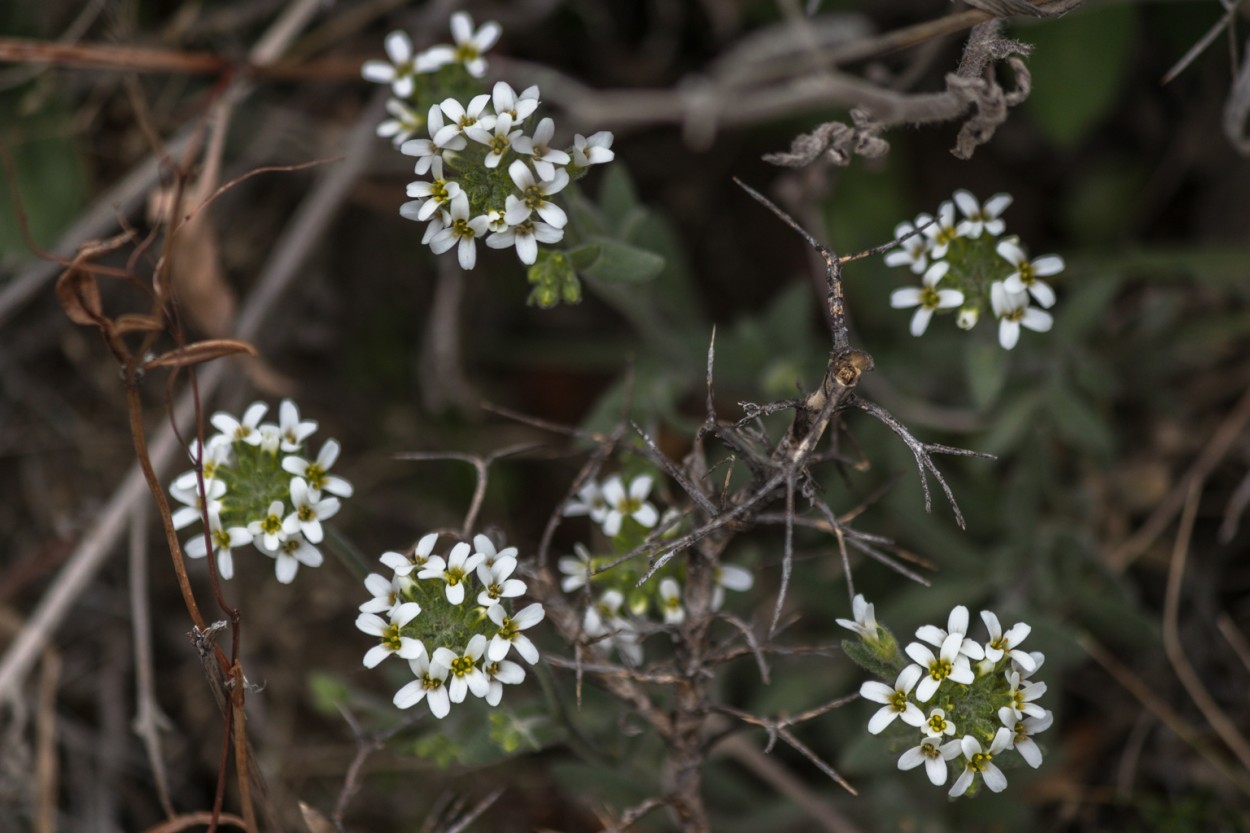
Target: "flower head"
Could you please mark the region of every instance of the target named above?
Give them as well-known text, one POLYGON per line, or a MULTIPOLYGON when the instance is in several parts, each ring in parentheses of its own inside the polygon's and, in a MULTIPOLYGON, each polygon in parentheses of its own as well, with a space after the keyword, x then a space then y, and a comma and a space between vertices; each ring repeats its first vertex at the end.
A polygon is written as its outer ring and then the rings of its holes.
POLYGON ((330 474, 330 470, 338 458, 340 451, 340 444, 335 439, 328 439, 322 446, 315 460, 311 462, 303 458, 292 455, 284 458, 281 465, 284 470, 305 480, 310 493, 314 493, 317 499, 323 491, 344 498, 352 497, 354 490, 350 482, 340 477, 330 474))
POLYGON ((418 61, 422 71, 431 72, 449 63, 461 63, 472 76, 480 78, 485 74, 488 62, 481 56, 495 45, 502 32, 500 25, 493 21, 485 23, 479 28, 475 29, 470 15, 464 12, 456 12, 451 16, 450 24, 455 46, 440 45, 429 48, 420 55, 418 61))
POLYGON ((1064 261, 1059 255, 1046 255, 1031 261, 1023 250, 1013 239, 999 241, 995 251, 1015 269, 1002 283, 1007 292, 1016 294, 1026 292, 1043 308, 1048 308, 1054 305, 1056 298, 1054 291, 1042 278, 1057 274, 1064 269, 1064 261))
POLYGON ((979 238, 983 231, 991 235, 1001 235, 1004 229, 1004 223, 1000 216, 1012 202, 1012 198, 1009 194, 1001 193, 994 195, 982 206, 970 192, 961 188, 954 193, 954 200, 965 219, 958 226, 959 236, 974 239, 979 238))
POLYGON ((1000 792, 1006 788, 1007 781, 1001 770, 992 761, 993 757, 1011 745, 1012 731, 1003 726, 997 732, 989 748, 985 749, 977 739, 970 735, 964 735, 960 741, 960 749, 964 757, 964 770, 948 793, 952 797, 962 796, 969 788, 978 774, 987 786, 992 792, 1000 792))
POLYGON ((619 533, 624 519, 629 517, 647 529, 654 527, 659 518, 657 510, 646 499, 651 489, 653 481, 649 475, 640 475, 632 480, 627 493, 620 477, 614 474, 603 485, 602 496, 609 509, 603 518, 603 529, 605 536, 614 537, 619 533))
POLYGON ((482 554, 472 554, 470 545, 461 541, 454 546, 446 560, 437 555, 430 556, 426 562, 425 566, 418 574, 418 579, 432 579, 445 581, 445 596, 452 605, 459 605, 464 601, 466 579, 485 558, 482 554))
POLYGON ((393 703, 398 708, 407 709, 425 699, 433 716, 439 719, 446 717, 450 710, 450 700, 446 684, 450 670, 448 666, 433 660, 423 652, 409 659, 409 666, 416 678, 402 687, 394 696, 393 703))
POLYGON ((960 741, 955 739, 939 746, 938 740, 926 737, 920 744, 907 750, 898 760, 898 768, 904 771, 913 769, 924 763, 928 779, 936 786, 941 786, 946 782, 948 774, 947 761, 959 756, 962 751, 960 741))
POLYGON ((517 152, 530 155, 534 167, 541 179, 549 181, 555 179, 556 165, 567 165, 572 159, 567 152, 551 147, 550 142, 554 135, 554 121, 548 117, 541 120, 531 137, 522 136, 513 143, 517 152))
POLYGON ((531 665, 538 661, 539 654, 532 641, 522 632, 540 622, 545 617, 545 611, 541 603, 534 603, 519 611, 515 616, 509 617, 503 607, 497 604, 491 606, 486 613, 498 629, 491 639, 487 654, 490 661, 500 661, 507 655, 509 648, 514 646, 523 659, 531 665))
POLYGON ((555 170, 552 180, 535 180, 533 173, 523 161, 518 159, 509 166, 509 174, 521 194, 506 197, 505 218, 510 225, 517 226, 536 212, 547 223, 553 227, 562 229, 569 221, 563 209, 551 202, 549 198, 565 188, 569 181, 568 174, 562 169, 555 170))
POLYGON ((860 696, 871 701, 884 704, 869 721, 868 730, 871 734, 879 734, 897 718, 902 718, 903 722, 915 727, 921 727, 925 721, 925 715, 909 697, 910 693, 922 676, 923 672, 919 666, 909 665, 900 673, 893 688, 877 681, 865 681, 860 688, 860 696))
MULTIPOLYGON (((236 526, 224 529, 219 513, 209 514, 209 534, 219 576, 224 579, 231 579, 233 575, 232 549, 252 543, 252 534, 245 528, 236 526)), ((198 535, 185 543, 184 552, 190 558, 204 558, 208 552, 204 535, 198 535)))
POLYGON ((384 43, 387 60, 368 60, 362 67, 361 74, 367 80, 377 83, 390 84, 395 96, 401 99, 409 99, 415 90, 413 76, 417 68, 414 61, 413 46, 411 39, 404 31, 393 31, 387 35, 384 43))
POLYGON ((999 320, 999 340, 1002 347, 1008 350, 1012 349, 1018 341, 1021 326, 1037 332, 1048 332, 1053 325, 1053 318, 1048 312, 1029 306, 1029 294, 1024 292, 1013 293, 1007 290, 1004 282, 995 282, 991 287, 991 301, 994 313, 999 320))
POLYGON ((575 134, 574 143, 569 153, 571 167, 583 168, 612 161, 616 153, 610 149, 615 136, 609 131, 598 131, 587 138, 579 134, 575 134))
POLYGON ((420 614, 421 608, 417 602, 407 602, 393 607, 386 620, 374 613, 361 613, 356 620, 357 628, 367 634, 379 637, 379 644, 370 649, 365 655, 363 661, 366 668, 373 668, 393 653, 408 660, 426 654, 425 646, 420 640, 401 634, 401 629, 420 614))

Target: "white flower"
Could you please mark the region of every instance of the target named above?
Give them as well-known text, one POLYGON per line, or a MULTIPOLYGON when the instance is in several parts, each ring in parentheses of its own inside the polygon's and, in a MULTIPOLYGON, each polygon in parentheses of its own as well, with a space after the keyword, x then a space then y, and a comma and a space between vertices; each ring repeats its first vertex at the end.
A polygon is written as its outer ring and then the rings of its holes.
POLYGON ((523 666, 505 659, 497 662, 487 662, 482 669, 489 681, 489 689, 485 699, 489 705, 496 706, 501 702, 504 684, 515 685, 525 681, 525 671, 523 666))
POLYGON ((970 330, 975 326, 979 319, 980 309, 978 305, 973 304, 968 306, 962 307, 957 314, 956 325, 958 328, 966 331, 970 330))
POLYGON ((964 303, 964 295, 961 291, 953 289, 936 289, 937 285, 949 270, 950 264, 946 261, 938 261, 928 268, 924 275, 921 288, 908 287, 895 290, 891 293, 890 300, 891 308, 901 308, 918 307, 911 320, 910 331, 913 336, 921 336, 925 331, 934 313, 939 310, 958 307, 964 303))
POLYGON ((477 604, 489 608, 503 598, 513 598, 526 593, 527 586, 524 581, 510 577, 517 565, 517 560, 512 557, 500 557, 488 565, 488 561, 483 561, 476 569, 477 578, 483 586, 477 597, 477 604))
POLYGON ((273 423, 263 423, 257 427, 257 433, 260 439, 256 445, 262 451, 271 455, 275 455, 279 448, 282 438, 280 429, 278 425, 273 423))
POLYGON ((655 526, 659 517, 657 511, 646 499, 652 487, 652 478, 647 475, 640 475, 632 480, 627 493, 619 476, 613 475, 603 484, 602 495, 608 509, 602 523, 604 533, 609 537, 614 537, 619 533, 624 517, 631 517, 642 526, 649 529, 655 526))
POLYGON ((366 61, 361 70, 362 77, 375 83, 390 84, 395 95, 402 99, 410 98, 414 91, 413 75, 416 70, 413 59, 413 46, 410 37, 402 31, 393 31, 385 37, 385 50, 389 61, 375 60, 366 61))
POLYGON ((933 219, 927 214, 922 214, 916 217, 915 223, 904 222, 895 226, 895 239, 907 238, 900 243, 900 247, 885 254, 885 264, 892 267, 902 265, 908 266, 914 274, 924 273, 928 264, 928 256, 932 246, 930 238, 924 233, 916 231, 933 219))
POLYGON ((354 489, 347 480, 329 473, 340 452, 340 444, 334 439, 328 439, 322 446, 315 461, 310 462, 303 458, 292 455, 284 458, 281 465, 285 471, 305 479, 310 490, 316 492, 318 496, 324 491, 342 498, 352 497, 354 489))
POLYGON ((563 592, 568 593, 589 584, 592 567, 591 555, 582 543, 575 543, 573 548, 576 556, 563 556, 559 558, 557 564, 558 568, 564 575, 561 581, 561 588, 563 592))
POLYGON ((674 578, 666 577, 661 581, 659 589, 660 604, 665 623, 671 625, 677 625, 683 623, 685 616, 680 585, 674 578))
POLYGON ((999 340, 1002 347, 1008 350, 1012 349, 1018 341, 1021 326, 1037 332, 1048 332, 1053 325, 1053 318, 1048 312, 1029 306, 1029 294, 1022 292, 1013 294, 1007 290, 1003 282, 994 282, 991 287, 991 301, 994 313, 999 320, 999 340))
POLYGON ((470 140, 486 145, 490 150, 484 160, 485 167, 489 169, 496 168, 505 154, 512 150, 520 140, 522 131, 518 129, 512 130, 512 117, 506 113, 496 117, 492 131, 479 124, 475 124, 466 128, 465 133, 470 140))
MULTIPOLYGON (((231 440, 218 433, 206 442, 207 451, 201 454, 201 446, 198 440, 191 441, 190 457, 193 464, 199 459, 203 478, 206 482, 215 479, 218 475, 222 466, 229 465, 233 453, 231 440)), ((185 491, 194 490, 198 484, 197 471, 193 469, 182 474, 174 481, 173 486, 185 491)))
POLYGON ((963 215, 966 219, 959 224, 958 229, 959 236, 975 239, 980 237, 983 231, 996 236, 1003 233, 1004 223, 1000 216, 1012 202, 1013 198, 1009 194, 1003 193, 995 194, 982 206, 969 191, 961 189, 954 193, 954 200, 963 215))
POLYGON ((539 243, 552 244, 562 240, 565 231, 544 222, 527 219, 514 226, 509 226, 490 235, 485 241, 488 246, 495 249, 502 249, 515 246, 519 260, 526 265, 532 265, 536 260, 539 243))
POLYGON ((300 531, 311 544, 319 544, 325 535, 321 525, 321 519, 328 519, 338 512, 341 506, 339 499, 334 497, 320 498, 319 493, 312 490, 303 478, 295 477, 290 480, 290 495, 294 511, 284 519, 283 526, 288 535, 294 535, 300 531))
POLYGON ((520 611, 511 619, 500 604, 492 605, 486 613, 498 629, 491 639, 487 654, 488 659, 493 662, 501 661, 507 654, 510 646, 515 646, 517 651, 526 662, 533 664, 539 659, 539 653, 531 640, 521 632, 540 622, 545 616, 545 611, 541 603, 533 603, 520 611))
POLYGON ((498 81, 492 89, 492 107, 497 116, 509 115, 514 125, 519 125, 537 110, 540 103, 538 86, 531 86, 527 88, 518 96, 510 85, 502 81, 498 81))
POLYGON ((285 506, 282 500, 276 500, 271 503, 266 514, 262 518, 249 522, 248 529, 258 546, 265 552, 276 552, 282 542, 286 540, 289 534, 284 527, 285 506))
POLYGON ((1012 670, 1019 672, 1022 679, 1026 679, 1030 677, 1041 668, 1045 660, 1044 654, 1036 651, 1026 653, 1034 665, 1031 670, 1025 668, 1013 658, 1012 663, 1012 670))
POLYGON ((961 744, 959 740, 953 740, 939 747, 933 738, 926 738, 919 745, 908 750, 898 760, 898 768, 904 771, 913 769, 923 763, 929 780, 936 786, 941 786, 946 782, 948 773, 947 762, 961 754, 961 744))
POLYGON ((254 402, 246 411, 241 421, 226 412, 218 412, 211 417, 211 424, 232 441, 241 441, 254 446, 259 445, 261 438, 257 429, 261 420, 269 407, 263 402, 254 402))
POLYGON ((379 637, 380 642, 366 653, 363 662, 365 667, 373 668, 393 653, 405 659, 412 659, 426 654, 426 650, 421 640, 401 635, 400 630, 420 614, 421 608, 417 602, 408 602, 395 606, 390 612, 387 620, 374 613, 361 613, 356 620, 357 628, 367 634, 379 637))
POLYGON ((967 637, 967 633, 969 626, 969 612, 966 606, 960 605, 954 607, 948 617, 948 625, 946 631, 931 625, 922 626, 916 630, 916 637, 935 647, 943 646, 949 635, 958 633, 962 640, 958 651, 970 660, 981 660, 984 656, 984 650, 980 644, 967 637))
POLYGON ((954 223, 955 211, 954 204, 950 201, 944 201, 940 205, 934 222, 925 228, 923 233, 932 241, 931 258, 936 259, 944 257, 953 241, 962 236, 954 223))
POLYGON ((520 196, 510 195, 506 198, 505 209, 506 219, 509 224, 515 226, 527 219, 536 211, 545 222, 556 228, 564 228, 568 221, 566 213, 560 207, 549 201, 549 197, 561 191, 569 182, 568 174, 562 169, 556 169, 554 179, 548 180, 536 181, 532 172, 524 162, 518 159, 509 166, 509 173, 514 183, 521 192, 520 196))
POLYGON ((468 201, 459 183, 443 177, 443 163, 441 158, 433 158, 431 166, 432 181, 415 181, 408 184, 406 188, 407 195, 414 198, 419 203, 414 217, 407 211, 409 204, 401 205, 401 215, 420 221, 428 220, 440 209, 444 210, 454 206, 455 202, 463 197, 466 213, 468 201))
POLYGON ((754 576, 749 570, 733 565, 717 564, 714 577, 715 582, 711 604, 711 610, 719 610, 723 605, 726 589, 742 592, 750 589, 754 582, 754 576))
MULTIPOLYGON (((509 231, 511 227, 506 222, 505 212, 501 209, 489 209, 486 213, 488 223, 487 227, 490 232, 497 234, 509 231)), ((489 237, 486 242, 491 246, 491 240, 489 237)))
POLYGON ((401 148, 415 134, 426 125, 426 118, 402 100, 391 98, 386 103, 386 108, 392 117, 381 122, 376 129, 376 135, 382 138, 389 138, 394 147, 401 148))
POLYGON ((869 721, 868 730, 871 734, 879 734, 898 717, 910 726, 919 727, 925 722, 925 715, 909 698, 910 693, 923 674, 922 669, 915 665, 908 665, 899 675, 893 688, 879 681, 865 681, 860 688, 860 696, 871 701, 884 704, 869 721))
POLYGON ((365 589, 373 596, 370 600, 361 604, 358 609, 364 613, 389 613, 396 605, 401 603, 401 595, 406 577, 394 576, 389 579, 379 573, 370 573, 364 580, 365 589))
POLYGON ((575 134, 573 146, 570 150, 571 162, 572 166, 580 168, 612 161, 615 155, 611 148, 615 136, 609 131, 599 131, 587 138, 579 134, 575 134))
POLYGON ((1053 714, 1047 710, 1041 717, 1031 716, 1020 719, 1013 709, 1005 706, 999 710, 998 714, 1001 721, 1012 733, 1012 746, 1031 767, 1036 768, 1040 766, 1043 756, 1040 748, 1031 737, 1047 729, 1053 724, 1053 714))
POLYGON ((567 165, 571 160, 569 153, 551 147, 550 142, 554 135, 554 122, 549 116, 541 120, 531 137, 520 136, 513 144, 517 152, 532 156, 534 167, 541 179, 550 181, 555 178, 556 165, 567 165))
POLYGON ((588 607, 583 617, 583 631, 606 652, 613 647, 617 648, 623 658, 633 665, 639 665, 642 660, 642 651, 639 637, 633 624, 618 614, 624 602, 624 597, 618 590, 608 590, 593 604, 588 607))
POLYGON ((1007 293, 1017 293, 1028 292, 1041 307, 1046 309, 1054 305, 1056 297, 1052 287, 1040 279, 1060 273, 1065 265, 1063 259, 1057 255, 1045 255, 1030 261, 1027 254, 1011 239, 998 242, 996 250, 1000 257, 1009 262, 1016 270, 1002 281, 1007 293))
POLYGON ((1009 655, 1019 666, 1031 672, 1036 666, 1029 654, 1019 649, 1018 645, 1031 633, 1031 627, 1025 623, 1017 623, 1004 634, 997 616, 992 611, 982 611, 981 616, 987 628, 990 637, 985 646, 985 659, 997 663, 1005 655, 1009 655))
POLYGON ((1011 709, 1017 720, 1026 715, 1039 718, 1044 716, 1047 711, 1039 705, 1033 702, 1046 692, 1048 686, 1043 682, 1022 682, 1019 672, 1009 671, 1004 673, 1010 687, 1011 703, 1005 707, 1011 709))
POLYGON ((481 94, 471 99, 467 108, 454 98, 446 98, 439 106, 450 122, 433 134, 434 144, 444 147, 466 132, 469 127, 478 126, 488 130, 494 127, 495 117, 484 112, 490 100, 489 94, 481 94))
POLYGON ((381 562, 392 569, 396 576, 407 576, 416 568, 425 566, 431 554, 439 533, 429 533, 420 539, 411 556, 407 556, 391 551, 385 552, 380 558, 381 562))
MULTIPOLYGON (((232 549, 252 543, 252 535, 244 527, 223 528, 219 514, 213 513, 209 515, 209 533, 219 576, 224 579, 231 579, 233 575, 232 549)), ((191 558, 202 558, 206 556, 207 550, 204 535, 199 535, 186 542, 184 553, 191 558)))
POLYGON ((436 161, 440 166, 434 178, 442 178, 441 167, 445 152, 463 150, 467 145, 467 140, 461 135, 456 136, 444 145, 438 145, 433 138, 445 127, 443 113, 439 105, 435 104, 430 109, 426 121, 430 139, 411 139, 402 143, 399 148, 403 154, 416 157, 414 172, 420 175, 430 171, 436 161))
POLYGON ((418 65, 422 71, 432 72, 449 63, 463 63, 470 75, 480 78, 486 73, 487 63, 481 56, 495 44, 503 31, 497 22, 486 22, 475 32, 471 16, 464 12, 456 12, 451 16, 450 23, 455 46, 440 45, 429 48, 418 56, 418 65))
MULTIPOLYGON (((175 530, 180 530, 203 518, 205 501, 194 480, 188 488, 181 488, 176 484, 170 488, 170 495, 185 505, 174 512, 171 519, 175 530)), ((226 484, 221 480, 205 480, 204 486, 207 494, 207 514, 211 517, 221 512, 223 498, 227 490, 226 484)))
POLYGON ((299 450, 305 440, 317 430, 318 422, 314 420, 301 420, 298 408, 291 399, 283 399, 279 407, 279 427, 281 435, 281 450, 287 452, 294 452, 299 450))
POLYGON ((311 567, 319 567, 324 561, 322 553, 297 531, 291 534, 272 551, 261 545, 257 545, 265 554, 275 558, 275 575, 280 583, 288 584, 293 581, 301 564, 311 567))
POLYGON ((450 669, 436 661, 432 661, 424 652, 409 659, 409 666, 416 678, 402 687, 394 696, 393 703, 397 708, 406 709, 426 699, 432 715, 439 719, 446 717, 450 710, 450 702, 446 682, 450 669))
POLYGON ((965 768, 949 792, 949 796, 956 797, 963 795, 971 785, 977 774, 980 774, 986 786, 993 792, 1000 792, 1006 788, 1007 780, 1001 771, 992 761, 992 757, 1010 746, 1012 731, 1003 726, 997 732, 989 749, 985 750, 972 735, 964 735, 960 742, 965 768))
POLYGON ((941 708, 933 708, 925 720, 922 728, 926 737, 932 739, 940 740, 945 736, 953 736, 957 729, 955 723, 947 718, 945 710, 941 708))
POLYGON ((488 536, 479 533, 474 536, 473 543, 476 552, 484 556, 483 566, 490 567, 494 565, 497 559, 517 559, 518 549, 514 546, 505 547, 501 550, 497 550, 493 542, 488 536))
POLYGON ((597 482, 589 480, 579 490, 576 498, 569 500, 563 509, 563 516, 575 516, 588 515, 595 523, 601 523, 609 510, 607 503, 603 499, 601 490, 597 482))
POLYGON ((486 637, 480 633, 472 636, 462 654, 458 655, 448 647, 438 647, 433 654, 431 663, 448 668, 448 695, 451 703, 462 703, 469 690, 477 697, 485 697, 489 690, 489 679, 477 664, 486 650, 486 637))
POLYGON ((910 643, 904 651, 920 668, 925 675, 917 687, 916 698, 920 703, 927 703, 937 691, 943 681, 947 679, 966 685, 970 684, 976 679, 967 657, 958 651, 963 640, 962 634, 951 633, 943 643, 939 653, 936 657, 927 645, 917 642, 910 643))
POLYGON ((461 605, 465 596, 465 583, 468 577, 485 558, 480 554, 471 554, 471 546, 461 541, 454 546, 446 560, 437 555, 429 556, 424 568, 418 573, 418 579, 435 579, 445 581, 445 597, 453 605, 461 605))
POLYGON ((452 200, 449 225, 437 232, 429 241, 430 249, 440 255, 458 244, 458 262, 463 270, 472 270, 476 263, 476 239, 486 234, 489 221, 484 214, 470 219, 468 198, 462 193, 452 200))
POLYGON ((854 632, 867 641, 874 642, 878 641, 879 626, 875 618, 874 604, 867 602, 863 594, 856 594, 852 601, 853 620, 839 618, 835 619, 835 623, 854 632))

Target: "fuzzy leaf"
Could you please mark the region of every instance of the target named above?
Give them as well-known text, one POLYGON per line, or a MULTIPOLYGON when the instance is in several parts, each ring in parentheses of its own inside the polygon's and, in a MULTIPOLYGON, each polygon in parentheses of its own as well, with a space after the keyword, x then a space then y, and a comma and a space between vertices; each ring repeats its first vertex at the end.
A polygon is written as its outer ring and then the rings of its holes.
POLYGON ((664 268, 664 258, 657 254, 617 240, 601 238, 572 250, 570 256, 577 271, 590 278, 609 283, 641 283, 655 278, 664 268))

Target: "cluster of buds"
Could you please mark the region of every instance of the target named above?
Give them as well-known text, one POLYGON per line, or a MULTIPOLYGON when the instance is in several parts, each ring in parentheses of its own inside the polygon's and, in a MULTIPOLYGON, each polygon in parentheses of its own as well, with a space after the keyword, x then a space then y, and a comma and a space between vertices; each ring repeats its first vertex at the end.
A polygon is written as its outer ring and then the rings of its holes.
POLYGON ((890 728, 900 748, 906 747, 897 764, 904 771, 924 765, 928 778, 936 786, 944 786, 952 766, 958 771, 949 796, 974 795, 982 783, 994 793, 1006 789, 1007 780, 999 764, 1016 756, 1035 769, 1042 763, 1042 749, 1032 737, 1050 727, 1054 716, 1036 702, 1046 691, 1046 683, 1031 679, 1045 661, 1041 652, 1026 652, 1019 647, 1032 628, 1021 622, 1004 632, 996 615, 988 610, 980 613, 989 635, 984 643, 968 638, 969 612, 963 605, 953 608, 945 629, 927 624, 916 631, 917 640, 901 651, 893 635, 876 621, 873 606, 857 595, 853 601, 854 620, 837 619, 837 623, 859 634, 858 641, 846 640, 842 648, 859 664, 889 682, 865 681, 859 696, 882 705, 869 721, 868 732, 877 736, 890 728))
POLYGON ((1000 217, 1013 201, 1009 194, 996 194, 982 205, 970 192, 961 189, 939 206, 936 216, 920 213, 913 222, 899 223, 894 232, 902 241, 899 248, 886 253, 887 266, 908 266, 913 273, 922 276, 922 286, 894 290, 889 301, 894 308, 916 308, 909 329, 914 336, 922 336, 935 313, 957 312, 957 326, 968 331, 976 325, 984 309, 990 309, 998 322, 1000 346, 1010 351, 1018 342, 1021 327, 1038 332, 1050 331, 1054 320, 1048 311, 1057 298, 1045 278, 1058 274, 1065 266, 1059 255, 1046 255, 1030 260, 1017 236, 1004 236, 1005 224, 1000 217), (957 220, 956 206, 962 218, 957 220))
MULTIPOLYGON (((634 476, 627 486, 621 475, 611 475, 601 483, 590 480, 562 510, 565 516, 587 516, 599 527, 611 554, 595 555, 583 544, 574 544, 575 555, 560 558, 557 565, 563 576, 561 586, 565 593, 582 592, 588 594, 582 625, 585 635, 605 653, 614 649, 626 662, 636 666, 643 662, 642 637, 652 627, 647 621, 650 616, 667 626, 679 626, 687 617, 684 599, 684 565, 673 558, 650 580, 638 587, 642 566, 631 560, 605 569, 618 556, 634 549, 657 524, 664 524, 666 537, 677 534, 680 527, 673 509, 663 514, 649 500, 654 479, 648 474, 634 476)), ((716 567, 716 584, 710 606, 715 611, 723 605, 725 590, 745 591, 753 587, 754 576, 744 568, 723 564, 716 567)))
POLYGON ((174 529, 184 529, 207 516, 208 531, 186 542, 184 551, 190 558, 205 558, 211 546, 219 576, 228 580, 234 575, 233 550, 250 545, 275 560, 275 572, 280 583, 292 582, 300 566, 319 567, 324 558, 317 546, 325 539, 322 522, 336 514, 353 491, 349 482, 329 472, 341 450, 336 440, 327 438, 314 461, 306 456, 307 441, 318 428, 316 421, 302 420, 295 404, 289 399, 281 401, 278 423, 261 423, 269 407, 263 402, 254 402, 240 419, 221 411, 210 420, 218 432, 192 448, 191 458, 197 467, 178 476, 170 488, 171 495, 183 506, 172 514, 174 529))
MULTIPOLYGON (((603 130, 588 137, 576 134, 568 147, 554 145, 556 129, 552 118, 534 119, 540 104, 540 90, 533 85, 518 93, 507 82, 496 82, 489 93, 480 85, 487 66, 483 54, 498 40, 502 29, 492 21, 475 30, 470 16, 461 12, 450 17, 455 46, 439 45, 415 54, 411 40, 404 32, 392 32, 385 41, 389 61, 366 61, 361 72, 366 79, 391 85, 395 97, 387 105, 391 115, 377 130, 404 153, 415 158, 414 172, 424 177, 407 185, 409 201, 400 208, 401 216, 427 224, 421 242, 440 254, 455 248, 461 268, 471 271, 477 263, 477 242, 498 249, 513 248, 522 263, 534 267, 542 252, 555 257, 553 250, 540 250, 540 244, 550 246, 563 240, 569 217, 559 203, 562 191, 592 166, 613 160, 612 134, 603 130), (412 138, 423 131, 429 138, 412 138)), ((580 299, 580 286, 567 280, 555 294, 572 303, 580 299)), ((535 300, 550 306, 550 292, 540 286, 535 300)), ((531 282, 538 282, 543 270, 531 270, 531 282)))
POLYGON ((364 656, 364 665, 372 669, 392 654, 407 660, 414 678, 395 693, 393 703, 403 710, 425 700, 432 714, 439 719, 448 716, 452 704, 463 703, 469 693, 496 707, 502 700, 503 686, 522 683, 526 675, 524 667, 508 658, 512 650, 532 666, 539 658, 538 649, 524 632, 546 616, 541 603, 533 603, 513 613, 514 601, 528 592, 526 582, 514 576, 518 565, 516 547, 498 550, 489 537, 478 533, 471 542, 456 542, 445 556, 434 553, 440 535, 430 532, 406 553, 386 552, 379 559, 389 570, 389 576, 372 572, 364 582, 372 598, 360 606, 356 626, 379 641, 364 656))

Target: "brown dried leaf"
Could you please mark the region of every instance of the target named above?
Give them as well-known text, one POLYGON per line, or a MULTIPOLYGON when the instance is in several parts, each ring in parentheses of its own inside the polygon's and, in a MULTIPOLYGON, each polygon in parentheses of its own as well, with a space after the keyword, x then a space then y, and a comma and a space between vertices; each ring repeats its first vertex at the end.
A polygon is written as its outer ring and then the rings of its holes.
MULTIPOLYGON (((169 247, 170 275, 181 310, 192 327, 204 334, 219 338, 232 334, 237 306, 236 297, 226 278, 221 259, 219 242, 208 209, 204 206, 182 223, 169 223, 175 230, 169 247)), ((149 206, 149 214, 159 215, 169 210, 170 194, 164 193, 154 197, 149 206)), ((192 186, 189 193, 196 193, 192 186)))
POLYGON ((56 295, 68 318, 75 323, 83 325, 92 325, 103 328, 106 318, 103 313, 101 298, 95 277, 86 271, 75 269, 69 269, 59 277, 55 286, 56 295))
POLYGON ((122 335, 133 332, 159 332, 164 330, 164 321, 154 315, 134 313, 126 313, 117 317, 114 322, 117 334, 122 335))
POLYGON ((143 368, 148 369, 160 367, 183 367, 203 363, 217 358, 244 353, 253 356, 257 355, 256 349, 249 343, 232 339, 212 339, 198 342, 172 350, 145 363, 143 368))

